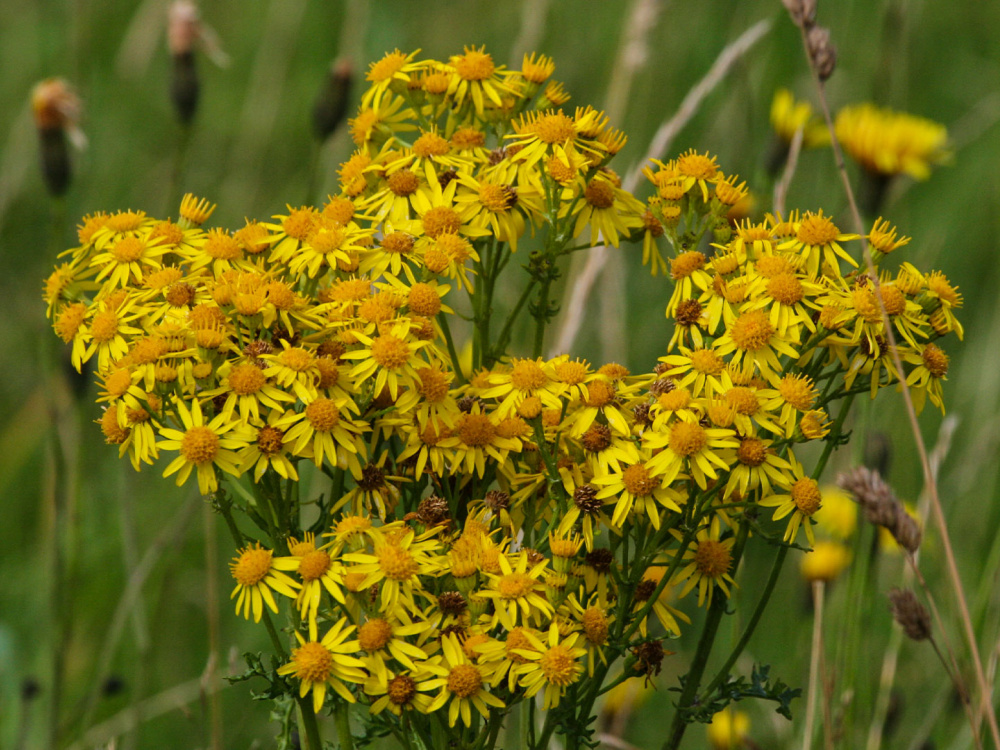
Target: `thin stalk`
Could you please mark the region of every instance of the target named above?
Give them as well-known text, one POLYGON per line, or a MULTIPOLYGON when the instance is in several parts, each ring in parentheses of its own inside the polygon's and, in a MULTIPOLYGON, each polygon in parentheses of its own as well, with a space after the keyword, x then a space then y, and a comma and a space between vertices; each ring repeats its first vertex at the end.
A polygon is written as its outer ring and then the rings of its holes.
MULTIPOLYGON (((301 722, 300 722, 306 737, 306 747, 310 750, 323 750, 322 740, 311 698, 307 696, 297 698, 300 714, 301 722)), ((353 750, 353 745, 348 739, 348 744, 343 744, 343 739, 341 739, 341 747, 345 750, 353 750)), ((350 736, 348 727, 348 737, 350 736)))
POLYGON ((823 611, 825 584, 822 580, 812 581, 812 591, 814 610, 809 676, 804 733, 802 746, 804 750, 810 750, 812 743, 817 688, 819 680, 819 664, 823 641, 822 636, 823 611))
POLYGON ((537 358, 542 355, 544 340, 545 329, 548 322, 548 316, 549 294, 551 286, 551 281, 547 278, 542 284, 539 294, 536 315, 536 324, 534 337, 533 354, 532 356, 537 358))
MULTIPOLYGON (((203 507, 203 521, 205 537, 206 588, 205 592, 208 624, 209 650, 208 683, 215 680, 217 669, 216 665, 219 652, 219 620, 218 611, 219 607, 218 584, 218 547, 214 519, 210 507, 206 503, 203 507)), ((218 691, 212 691, 208 697, 210 718, 210 741, 212 750, 219 750, 223 747, 222 732, 222 716, 218 691)))
POLYGON ((436 316, 440 324, 446 340, 447 347, 452 363, 452 369, 455 375, 459 385, 465 384, 465 379, 460 366, 460 362, 450 330, 447 317, 442 311, 436 316))
POLYGON ((537 281, 532 278, 526 285, 520 297, 506 320, 500 333, 495 347, 490 353, 488 358, 490 361, 484 364, 491 365, 497 358, 500 354, 504 352, 509 341, 511 334, 512 327, 518 315, 533 291, 537 281))

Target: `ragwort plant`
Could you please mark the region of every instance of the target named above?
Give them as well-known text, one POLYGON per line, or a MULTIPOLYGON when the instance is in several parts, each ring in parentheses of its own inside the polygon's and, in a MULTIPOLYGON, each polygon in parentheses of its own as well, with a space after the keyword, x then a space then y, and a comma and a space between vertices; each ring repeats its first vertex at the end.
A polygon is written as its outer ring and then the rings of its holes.
POLYGON ((853 398, 907 381, 917 400, 940 407, 948 360, 939 340, 963 331, 955 315, 962 298, 942 274, 886 262, 910 240, 880 218, 867 236, 880 272, 878 282, 858 268, 859 242, 820 210, 731 222, 748 188, 697 150, 646 167, 648 199, 626 192, 610 164, 627 139, 592 107, 564 108, 569 97, 546 56, 526 55, 521 71, 497 66, 484 50, 469 47, 443 62, 394 51, 371 65, 360 110, 348 125, 357 151, 340 167, 340 191, 320 207, 304 206, 235 229, 203 228, 215 207, 187 195, 175 222, 134 211, 90 214, 43 290, 55 332, 71 349, 74 366, 96 365, 103 437, 138 469, 156 463, 181 486, 194 480, 232 531, 235 612, 268 628, 274 655, 248 655, 248 676, 262 677, 288 728, 297 701, 299 724, 311 750, 323 747, 316 714, 333 713, 341 747, 391 733, 404 748, 495 747, 503 730, 508 747, 544 748, 556 732, 570 749, 592 744, 594 703, 615 684, 655 677, 665 656, 663 639, 678 637, 696 608, 707 608, 696 653, 679 687, 668 746, 677 747, 689 721, 706 721, 733 700, 751 696, 773 700, 786 716, 795 692, 760 668, 747 678, 729 674, 764 610, 788 548, 813 542, 813 517, 823 502, 817 479, 838 442, 853 398), (542 353, 561 260, 582 248, 640 244, 644 264, 674 285, 666 310, 673 335, 650 373, 542 353), (707 661, 744 551, 750 542, 776 546, 774 567, 744 632, 717 675, 705 681, 707 661), (881 296, 908 371, 894 367, 876 294, 881 296), (511 264, 520 278, 517 299, 499 300, 497 282, 511 264), (532 321, 531 350, 515 355, 514 333, 524 319, 532 321), (814 466, 806 467, 796 453, 809 442, 824 445, 814 466), (349 726, 348 703, 365 706, 357 739, 349 726), (303 478, 325 485, 317 497, 303 492, 303 478), (467 347, 452 333, 469 330, 467 347))

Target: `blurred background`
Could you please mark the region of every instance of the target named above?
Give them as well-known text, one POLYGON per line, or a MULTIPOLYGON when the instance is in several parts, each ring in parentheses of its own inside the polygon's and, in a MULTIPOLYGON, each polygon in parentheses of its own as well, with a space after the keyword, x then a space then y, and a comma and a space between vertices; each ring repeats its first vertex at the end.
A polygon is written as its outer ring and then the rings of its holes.
MULTIPOLYGON (((234 228, 336 191, 336 168, 353 148, 343 126, 321 144, 312 133, 311 113, 335 60, 349 60, 355 72, 349 112, 356 111, 367 63, 396 48, 443 60, 466 45, 485 45, 497 63, 518 68, 523 51, 552 55, 574 105, 606 106, 630 140, 613 165, 622 175, 642 158, 653 135, 728 44, 760 20, 770 23, 765 34, 732 68, 673 142, 669 157, 690 147, 716 155, 725 173, 738 173, 756 193, 755 217, 770 209, 771 99, 780 86, 817 105, 798 34, 778 0, 674 2, 487 1, 205 0, 200 14, 228 61, 219 67, 201 45, 194 51, 201 96, 189 130, 181 127, 171 102, 166 0, 0 0, 0 346, 5 353, 0 394, 0 747, 50 747, 57 727, 60 745, 158 748, 207 747, 211 736, 208 703, 218 696, 224 747, 274 747, 266 703, 249 704, 251 685, 224 686, 203 675, 241 672, 239 653, 267 648, 263 631, 234 617, 228 599, 230 547, 190 486, 181 491, 149 470, 137 475, 102 442, 93 385, 68 376, 62 346, 49 329, 39 291, 60 250, 75 245, 75 224, 89 211, 133 208, 159 217, 176 216, 179 195, 189 191, 219 204, 211 223, 234 228), (43 179, 30 101, 33 85, 53 75, 67 78, 82 99, 86 149, 70 151, 72 180, 63 199, 51 199, 43 179)), ((832 108, 869 100, 946 124, 954 157, 924 182, 898 179, 891 186, 881 212, 912 239, 905 260, 942 270, 964 295, 965 345, 950 340, 951 372, 945 387, 949 423, 929 407, 921 421, 926 441, 942 450, 939 483, 986 662, 996 667, 998 635, 1000 384, 1000 303, 996 239, 1000 225, 1000 36, 1000 4, 917 0, 841 0, 819 4, 819 23, 830 27, 839 62, 828 87, 832 108)), ((894 636, 884 594, 902 578, 900 557, 879 551, 866 571, 872 585, 858 590, 835 580, 827 590, 828 659, 840 666, 841 632, 862 632, 847 669, 833 674, 833 707, 856 734, 837 746, 861 747, 872 715, 880 672, 894 636)), ((664 352, 671 328, 662 316, 670 285, 642 268, 639 248, 624 245, 599 281, 572 352, 595 362, 619 360, 634 370, 648 370, 664 352)), ((885 748, 967 747, 969 740, 960 705, 926 644, 903 643, 883 740, 885 748)), ((737 670, 762 662, 793 687, 806 686, 811 625, 809 591, 794 561, 782 575, 777 596, 737 670)), ((861 460, 866 445, 884 448, 890 482, 917 507, 922 481, 899 395, 886 392, 876 405, 858 407, 852 443, 837 453, 827 477, 861 460)), ((662 715, 695 644, 682 637, 650 690, 615 697, 600 721, 610 746, 657 747, 662 739, 662 715)), ((804 150, 786 204, 834 215, 843 231, 853 231, 830 149, 804 150)), ((771 703, 739 703, 749 722, 747 747, 789 747, 800 742, 803 701, 794 701, 795 723, 775 715, 771 703)), ((950 627, 956 625, 934 531, 924 547, 924 565, 950 627)), ((749 612, 762 585, 770 559, 749 558, 738 578, 737 606, 749 612)), ((705 730, 691 728, 685 747, 706 747, 705 730)), ((867 555, 871 539, 854 545, 867 555)))

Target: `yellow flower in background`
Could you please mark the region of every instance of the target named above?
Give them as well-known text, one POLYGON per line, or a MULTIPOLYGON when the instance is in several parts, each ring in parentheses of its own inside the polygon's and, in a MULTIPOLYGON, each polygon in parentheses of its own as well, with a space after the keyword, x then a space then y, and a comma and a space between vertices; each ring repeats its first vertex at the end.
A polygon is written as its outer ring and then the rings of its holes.
POLYGON ((808 581, 831 581, 837 578, 844 569, 850 564, 852 555, 850 550, 839 542, 834 541, 818 540, 815 545, 813 550, 805 553, 802 558, 800 566, 801 575, 808 581))
POLYGON ((828 145, 830 141, 829 132, 821 118, 814 113, 810 103, 803 101, 796 102, 791 91, 785 88, 780 88, 775 92, 770 111, 771 126, 782 141, 790 145, 797 130, 803 128, 803 147, 808 148, 828 145))
POLYGON ((749 716, 745 713, 740 711, 734 711, 729 707, 714 715, 711 722, 707 725, 706 729, 709 742, 714 750, 735 750, 744 746, 744 742, 747 738, 750 726, 749 716))
POLYGON ((869 103, 847 106, 838 112, 835 123, 836 136, 848 154, 867 171, 888 176, 906 174, 918 180, 926 180, 930 175, 931 167, 945 163, 949 157, 947 130, 945 126, 927 119, 902 112, 898 112, 869 103))
POLYGON ((822 507, 814 514, 813 518, 819 525, 820 530, 838 540, 846 540, 852 537, 857 527, 858 519, 858 506, 850 494, 835 485, 823 485, 820 489, 823 499, 822 507))

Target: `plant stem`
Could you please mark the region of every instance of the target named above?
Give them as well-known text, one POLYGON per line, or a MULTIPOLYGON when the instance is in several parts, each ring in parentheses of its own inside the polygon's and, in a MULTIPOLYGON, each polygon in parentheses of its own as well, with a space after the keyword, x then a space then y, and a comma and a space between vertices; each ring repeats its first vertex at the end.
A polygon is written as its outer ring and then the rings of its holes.
POLYGON ((808 687, 803 745, 803 750, 810 750, 812 742, 815 707, 819 670, 820 653, 822 648, 822 623, 824 596, 824 584, 822 580, 812 581, 812 591, 814 607, 814 615, 811 650, 809 681, 808 687))
MULTIPOLYGON (((297 702, 300 710, 301 720, 301 724, 306 736, 306 743, 308 750, 323 750, 322 740, 313 706, 311 697, 298 697, 297 702)), ((347 748, 353 750, 353 745, 342 745, 343 748, 347 748)))
POLYGON ((452 361, 452 368, 457 380, 460 385, 466 382, 460 366, 460 363, 448 322, 447 317, 443 312, 438 312, 437 319, 441 326, 445 337, 449 355, 452 361))
MULTIPOLYGON (((348 704, 342 700, 338 700, 335 705, 334 714, 335 723, 341 750, 353 750, 354 746, 353 737, 351 733, 348 712, 348 704)), ((315 717, 313 714, 312 720, 315 725, 315 717)), ((322 750, 322 745, 316 746, 322 750)))

